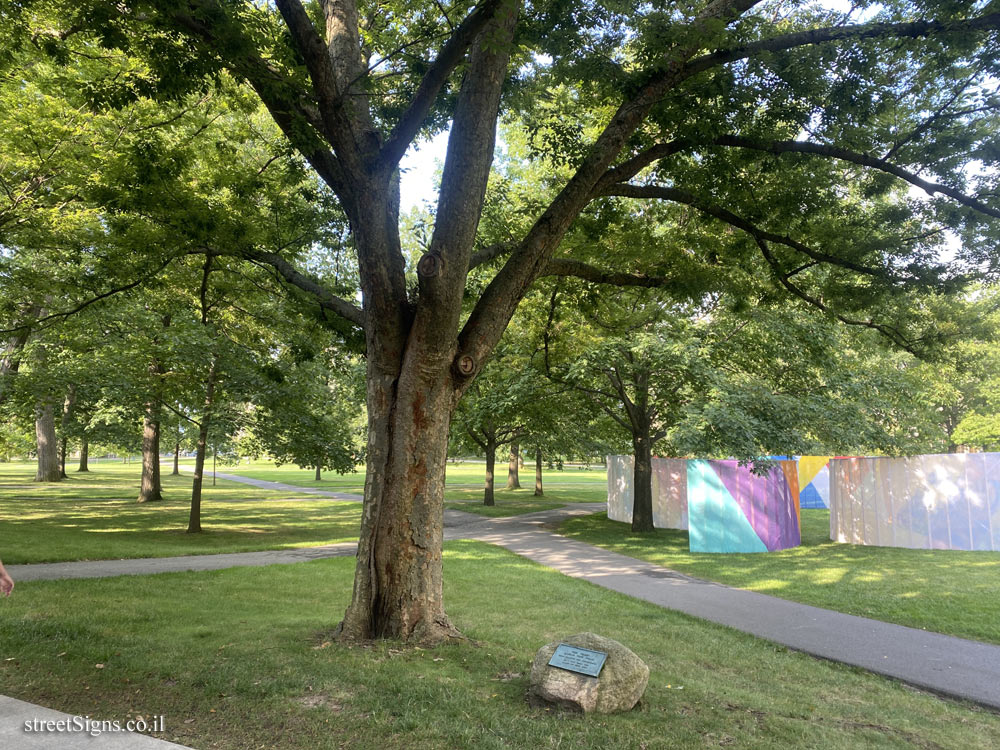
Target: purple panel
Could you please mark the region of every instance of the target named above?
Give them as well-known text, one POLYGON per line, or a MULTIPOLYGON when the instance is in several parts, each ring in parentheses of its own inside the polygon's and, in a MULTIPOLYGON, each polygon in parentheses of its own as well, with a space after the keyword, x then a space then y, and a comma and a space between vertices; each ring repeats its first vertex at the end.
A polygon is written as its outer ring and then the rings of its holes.
POLYGON ((709 463, 769 551, 778 550, 796 546, 801 542, 792 496, 783 472, 780 467, 773 467, 767 475, 759 476, 752 473, 750 466, 741 466, 735 460, 713 460, 709 463))

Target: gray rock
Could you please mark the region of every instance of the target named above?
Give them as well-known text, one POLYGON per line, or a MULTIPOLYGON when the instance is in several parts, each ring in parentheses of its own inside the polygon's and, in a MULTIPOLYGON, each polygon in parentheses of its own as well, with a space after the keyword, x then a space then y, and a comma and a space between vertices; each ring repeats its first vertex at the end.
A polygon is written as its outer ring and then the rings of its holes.
POLYGON ((649 676, 649 668, 636 654, 617 641, 592 633, 581 633, 543 646, 535 655, 530 675, 529 698, 534 705, 554 705, 565 709, 587 713, 612 713, 631 710, 643 695, 649 676), (596 678, 547 665, 559 643, 608 653, 607 659, 599 676, 596 678))

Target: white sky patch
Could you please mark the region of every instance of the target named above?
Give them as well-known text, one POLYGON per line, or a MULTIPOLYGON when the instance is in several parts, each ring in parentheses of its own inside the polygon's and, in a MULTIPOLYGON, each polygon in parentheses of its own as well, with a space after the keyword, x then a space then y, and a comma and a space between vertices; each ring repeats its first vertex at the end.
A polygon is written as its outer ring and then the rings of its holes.
POLYGON ((438 172, 443 167, 450 130, 439 133, 434 137, 411 145, 401 162, 400 205, 401 212, 405 213, 427 201, 432 206, 436 205, 438 194, 438 172))

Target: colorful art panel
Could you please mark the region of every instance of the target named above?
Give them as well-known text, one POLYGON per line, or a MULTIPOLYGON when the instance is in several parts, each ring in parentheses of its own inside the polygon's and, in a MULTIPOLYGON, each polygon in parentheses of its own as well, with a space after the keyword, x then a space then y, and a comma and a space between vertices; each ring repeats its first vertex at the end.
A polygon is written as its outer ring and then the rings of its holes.
MULTIPOLYGON (((653 527, 660 528, 687 529, 687 462, 683 459, 652 459, 652 477, 653 527)), ((631 523, 634 499, 634 456, 607 456, 608 495, 608 519, 631 523)))
POLYGON ((798 482, 800 490, 800 507, 806 509, 829 508, 829 461, 832 456, 801 456, 797 458, 798 472, 798 482))
POLYGON ((634 457, 630 456, 607 456, 607 473, 608 489, 607 514, 609 519, 622 522, 631 523, 634 497, 633 487, 634 457))
POLYGON ((690 460, 687 465, 690 548, 693 552, 731 553, 773 551, 798 546, 800 539, 797 476, 794 463, 782 461, 763 475, 754 474, 751 466, 740 466, 738 461, 690 460))
POLYGON ((930 455, 902 458, 877 457, 833 459, 830 463, 830 529, 831 539, 847 543, 925 549, 936 549, 1000 551, 1000 453, 930 455))

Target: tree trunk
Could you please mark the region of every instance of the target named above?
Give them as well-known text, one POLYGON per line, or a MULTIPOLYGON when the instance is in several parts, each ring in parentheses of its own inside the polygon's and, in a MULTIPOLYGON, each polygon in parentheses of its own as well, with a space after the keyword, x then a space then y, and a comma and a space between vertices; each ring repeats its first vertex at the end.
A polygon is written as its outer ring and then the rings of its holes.
POLYGON ((66 470, 66 455, 68 439, 66 434, 69 424, 76 398, 76 385, 70 385, 64 400, 63 410, 60 423, 60 437, 59 462, 60 478, 67 479, 66 470))
POLYGON ((89 440, 85 435, 81 441, 79 465, 77 472, 89 472, 89 467, 88 463, 89 459, 89 440))
POLYGON ((141 503, 159 501, 163 500, 160 471, 160 423, 153 403, 148 403, 144 418, 142 448, 142 464, 141 487, 137 502, 141 503))
POLYGON ((321 479, 321 469, 320 465, 316 464, 318 465, 315 468, 315 481, 320 483, 321 479))
POLYGON ((633 514, 631 529, 634 532, 642 532, 653 531, 652 498, 651 480, 652 476, 651 465, 651 445, 648 427, 637 434, 633 434, 634 458, 634 476, 633 483, 634 491, 633 514))
MULTIPOLYGON (((140 493, 137 502, 141 503, 161 501, 163 498, 160 471, 160 402, 162 390, 161 377, 163 371, 159 361, 154 357, 148 368, 149 377, 153 384, 152 392, 144 405, 142 451, 142 468, 140 493)), ((164 320, 164 327, 169 326, 169 315, 164 320)))
POLYGON ((516 442, 511 444, 510 455, 508 470, 508 476, 506 489, 520 489, 521 487, 519 480, 519 465, 520 449, 519 444, 516 442))
POLYGON ((540 447, 536 447, 535 460, 535 485, 534 496, 543 496, 542 460, 542 451, 540 447))
POLYGON ((175 443, 175 448, 173 460, 173 464, 172 475, 179 475, 179 446, 180 448, 179 441, 175 443))
POLYGON ((201 421, 198 435, 189 519, 187 533, 198 533, 202 532, 201 521, 201 500, 204 468, 207 451, 207 440, 211 417, 211 411, 214 401, 215 383, 217 363, 217 359, 213 357, 207 380, 205 406, 201 421))
POLYGON ((66 472, 66 459, 68 440, 64 435, 63 437, 59 438, 59 469, 60 479, 64 479, 68 478, 66 472))
POLYGON ((369 339, 368 380, 368 429, 365 498, 352 601, 338 630, 342 640, 392 638, 430 644, 461 637, 444 613, 442 583, 443 500, 449 426, 456 399, 451 367, 454 349, 433 354, 423 353, 422 361, 404 369, 397 379, 386 359, 392 356, 392 347, 369 339))
POLYGON ((485 452, 486 454, 486 470, 484 492, 484 506, 495 506, 494 490, 495 478, 495 464, 497 444, 494 440, 487 440, 485 452))
POLYGON ((36 409, 36 423, 37 471, 35 481, 40 482, 58 482, 61 478, 58 454, 58 443, 55 428, 54 410, 51 403, 40 403, 36 409))

